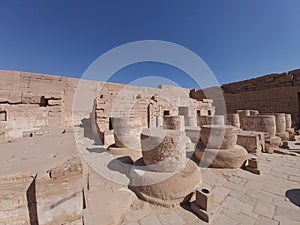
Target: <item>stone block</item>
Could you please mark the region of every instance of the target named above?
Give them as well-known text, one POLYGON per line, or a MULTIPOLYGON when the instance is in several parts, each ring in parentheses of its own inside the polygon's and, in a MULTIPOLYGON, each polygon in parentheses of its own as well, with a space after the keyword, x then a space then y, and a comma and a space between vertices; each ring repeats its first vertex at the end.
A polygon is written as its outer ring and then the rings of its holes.
POLYGON ((197 189, 196 192, 196 204, 200 206, 200 208, 206 211, 207 211, 211 210, 214 206, 214 194, 210 191, 207 189, 197 189))
POLYGON ((55 178, 53 179, 60 178, 65 176, 69 176, 75 174, 80 174, 82 171, 82 166, 80 157, 71 157, 73 158, 69 159, 62 164, 54 168, 53 168, 48 171, 50 179, 51 178, 55 178))
POLYGON ((249 159, 248 160, 248 167, 256 169, 259 168, 259 162, 257 158, 251 158, 249 159))

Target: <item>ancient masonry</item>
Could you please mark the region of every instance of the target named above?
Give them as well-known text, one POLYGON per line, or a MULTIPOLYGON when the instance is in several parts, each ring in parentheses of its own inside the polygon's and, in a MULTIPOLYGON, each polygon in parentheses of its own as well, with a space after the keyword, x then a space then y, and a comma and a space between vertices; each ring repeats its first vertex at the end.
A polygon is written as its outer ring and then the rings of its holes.
MULTIPOLYGON (((192 212, 205 221, 210 222, 216 213, 218 207, 214 205, 213 194, 207 189, 201 187, 203 181, 200 167, 244 169, 259 176, 260 170, 257 158, 262 152, 267 153, 282 151, 278 147, 288 147, 288 141, 295 140, 295 128, 299 125, 300 85, 300 69, 282 74, 273 74, 249 80, 198 91, 162 85, 157 88, 136 87, 120 84, 90 81, 82 81, 73 78, 8 71, 0 71, 0 143, 7 143, 42 135, 70 133, 78 127, 84 127, 84 137, 92 134, 101 144, 103 150, 114 155, 117 151, 134 159, 125 173, 129 180, 128 188, 144 201, 165 207, 175 207, 181 204, 190 204, 192 212), (227 111, 221 110, 221 104, 225 104, 227 111), (87 96, 88 92, 95 94, 87 96)), ((6 221, 14 221, 10 223, 37 224, 42 221, 46 224, 65 224, 70 221, 86 220, 81 210, 86 207, 86 199, 84 192, 89 190, 89 186, 81 188, 82 166, 79 156, 70 156, 68 160, 48 170, 48 177, 32 176, 23 176, 15 181, 15 187, 11 193, 2 185, 0 190, 6 191, 8 196, 16 196, 9 199, 0 194, 1 208, 6 221), (67 199, 74 199, 74 211, 68 204, 69 210, 50 211, 67 199), (65 187, 66 183, 74 187, 72 191, 65 187), (20 208, 16 213, 11 205, 20 208), (23 193, 27 193, 27 203, 23 193), (29 215, 25 209, 28 204, 29 215), (57 189, 64 189, 64 194, 57 189), (79 199, 85 199, 79 203, 79 199), (51 203, 55 199, 56 203, 51 203)), ((7 177, 2 183, 14 186, 7 177)))

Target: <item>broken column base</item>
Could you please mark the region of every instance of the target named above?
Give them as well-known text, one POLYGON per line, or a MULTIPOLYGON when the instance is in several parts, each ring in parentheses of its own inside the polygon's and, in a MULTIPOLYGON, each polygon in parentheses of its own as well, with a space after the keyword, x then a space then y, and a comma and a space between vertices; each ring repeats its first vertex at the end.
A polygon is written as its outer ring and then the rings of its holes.
POLYGON ((207 211, 201 208, 196 202, 197 201, 192 201, 190 205, 193 212, 196 215, 202 220, 208 223, 209 223, 214 220, 214 219, 218 213, 219 213, 220 209, 218 206, 214 208, 211 210, 207 211))
POLYGON ((231 149, 206 149, 201 147, 203 146, 197 146, 194 153, 197 159, 200 160, 200 165, 209 166, 209 167, 218 168, 241 168, 244 164, 248 157, 248 153, 246 149, 242 146, 236 145, 235 148, 231 149))
POLYGON ((274 148, 279 148, 279 147, 281 144, 281 138, 279 137, 276 136, 269 138, 265 140, 265 148, 264 152, 271 154, 275 153, 274 152, 274 148))
POLYGON ((291 135, 295 133, 295 129, 293 128, 287 128, 286 131, 291 135))
POLYGON ((152 204, 167 207, 172 207, 177 206, 184 202, 188 201, 199 185, 201 185, 202 181, 200 170, 197 164, 191 160, 187 159, 186 165, 181 169, 175 172, 160 172, 152 171, 145 165, 142 158, 135 163, 130 172, 130 182, 129 186, 136 194, 139 198, 152 204))
POLYGON ((289 133, 287 132, 284 132, 280 133, 276 133, 276 136, 281 138, 282 141, 284 141, 288 140, 289 136, 289 133))
POLYGON ((296 139, 294 134, 290 134, 289 137, 289 139, 287 140, 292 141, 296 141, 296 139))

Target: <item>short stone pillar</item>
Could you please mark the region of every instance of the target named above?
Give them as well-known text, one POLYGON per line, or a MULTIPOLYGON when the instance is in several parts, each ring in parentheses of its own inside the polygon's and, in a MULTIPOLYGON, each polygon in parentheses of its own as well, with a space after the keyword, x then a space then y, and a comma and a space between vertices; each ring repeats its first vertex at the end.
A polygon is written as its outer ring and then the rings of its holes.
POLYGON ((145 165, 155 171, 170 172, 176 171, 183 167, 186 161, 186 136, 184 132, 177 130, 169 130, 157 129, 154 128, 150 129, 143 129, 141 136, 141 143, 143 158, 145 165))
POLYGON ((230 125, 235 127, 239 129, 240 129, 240 122, 239 115, 237 114, 226 114, 225 117, 225 123, 226 125, 230 125))
POLYGON ((123 148, 127 148, 135 150, 136 149, 140 149, 141 147, 140 140, 140 136, 142 129, 142 125, 141 118, 138 117, 133 119, 125 118, 113 118, 113 125, 114 131, 115 145, 118 147, 123 148))
POLYGON ((177 130, 183 131, 185 130, 185 126, 184 117, 182 116, 172 116, 168 115, 163 117, 163 127, 164 129, 177 130))
POLYGON ((236 127, 230 126, 210 125, 202 126, 200 134, 200 142, 197 146, 194 153, 197 159, 200 160, 200 164, 207 166, 219 168, 239 168, 243 166, 247 158, 248 153, 244 147, 237 145, 237 134, 236 127))
POLYGON ((214 201, 214 194, 209 190, 205 188, 201 188, 196 190, 196 200, 192 202, 191 203, 191 208, 194 213, 201 219, 208 223, 210 223, 215 217, 218 211, 218 206, 215 206, 214 201))
POLYGON ((284 141, 288 140, 289 134, 286 130, 286 118, 285 113, 275 113, 276 127, 276 136, 280 137, 282 141, 284 141))
POLYGON ((258 175, 260 175, 259 164, 258 159, 253 157, 253 158, 248 159, 248 165, 246 165, 245 169, 250 172, 254 173, 258 175))

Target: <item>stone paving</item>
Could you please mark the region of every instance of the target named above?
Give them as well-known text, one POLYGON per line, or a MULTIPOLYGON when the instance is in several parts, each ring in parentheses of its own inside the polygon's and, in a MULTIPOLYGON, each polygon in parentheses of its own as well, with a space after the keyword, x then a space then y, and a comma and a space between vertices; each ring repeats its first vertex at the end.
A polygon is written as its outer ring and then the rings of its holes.
MULTIPOLYGON (((215 202, 219 207, 220 212, 214 220, 209 224, 222 225, 233 225, 237 224, 254 225, 267 225, 278 224, 287 225, 300 224, 300 210, 299 206, 300 184, 300 156, 295 156, 272 154, 263 154, 258 157, 260 161, 261 176, 239 169, 206 169, 202 174, 204 183, 203 186, 211 189, 215 196, 215 202), (299 198, 290 200, 297 201, 296 204, 290 202, 288 192, 294 193, 299 198)), ((144 202, 142 206, 124 216, 121 224, 128 225, 146 225, 155 224, 162 225, 173 224, 180 225, 207 224, 190 212, 188 206, 184 207, 171 208, 171 209, 152 206, 144 202)))
MULTIPOLYGON (((214 169, 210 168, 202 170, 203 183, 203 187, 211 189, 215 196, 215 203, 219 207, 218 213, 214 219, 210 224, 217 225, 234 225, 239 224, 252 225, 269 225, 276 224, 287 225, 300 224, 300 210, 299 206, 300 184, 300 155, 298 155, 300 148, 300 138, 292 144, 292 150, 297 156, 277 154, 268 154, 264 153, 258 156, 260 165, 261 175, 257 175, 241 169, 214 169)), ((90 176, 90 190, 86 190, 86 200, 88 205, 85 216, 90 222, 87 224, 109 224, 132 225, 187 225, 206 224, 190 211, 189 205, 185 205, 173 208, 165 208, 152 205, 138 199, 135 196, 126 186, 127 178, 121 166, 119 170, 111 171, 108 167, 109 162, 114 159, 107 151, 94 143, 88 138, 81 136, 78 140, 79 147, 85 142, 84 146, 90 146, 81 151, 89 165, 87 170, 92 174, 96 170, 98 174, 105 175, 106 178, 96 175, 90 176), (117 179, 123 184, 116 184, 112 181, 117 179), (89 215, 92 211, 93 215, 89 215)))

